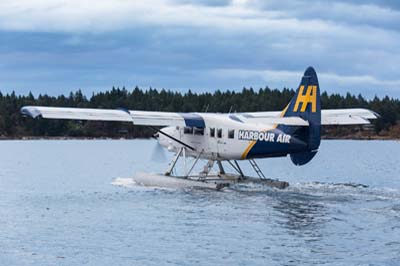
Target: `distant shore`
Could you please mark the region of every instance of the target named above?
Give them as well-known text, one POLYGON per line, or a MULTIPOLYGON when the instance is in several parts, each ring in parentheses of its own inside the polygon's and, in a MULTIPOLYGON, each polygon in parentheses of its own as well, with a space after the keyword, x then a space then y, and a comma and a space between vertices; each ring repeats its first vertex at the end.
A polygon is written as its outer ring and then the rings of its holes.
POLYGON ((338 137, 324 136, 320 139, 327 140, 400 140, 400 137, 382 136, 364 136, 360 137, 348 136, 338 137))
MULTIPOLYGON (((59 136, 50 136, 52 137, 47 136, 43 137, 44 136, 35 136, 13 137, 0 137, 0 141, 11 140, 136 140, 147 140, 152 138, 135 138, 127 137, 129 138, 123 137, 79 137, 59 136)), ((338 137, 330 136, 322 136, 321 139, 326 140, 400 140, 400 137, 382 136, 377 136, 371 135, 373 136, 342 136, 338 137)))

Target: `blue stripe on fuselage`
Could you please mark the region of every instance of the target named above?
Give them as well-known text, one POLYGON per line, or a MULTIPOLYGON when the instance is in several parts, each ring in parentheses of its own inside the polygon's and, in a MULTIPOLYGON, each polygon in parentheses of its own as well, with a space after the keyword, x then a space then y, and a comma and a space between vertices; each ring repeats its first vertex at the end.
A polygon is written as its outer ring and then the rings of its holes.
MULTIPOLYGON (((252 158, 275 157, 285 156, 290 153, 294 153, 298 152, 307 151, 308 148, 306 143, 300 140, 293 136, 290 137, 290 143, 282 143, 274 141, 275 142, 263 141, 257 140, 253 147, 251 148, 246 157, 248 159, 252 158)), ((285 134, 284 132, 278 129, 273 129, 266 131, 274 133, 276 137, 281 134, 285 134)))
POLYGON ((184 118, 186 126, 190 127, 205 128, 205 124, 204 120, 200 115, 193 113, 181 113, 183 114, 179 114, 184 118))

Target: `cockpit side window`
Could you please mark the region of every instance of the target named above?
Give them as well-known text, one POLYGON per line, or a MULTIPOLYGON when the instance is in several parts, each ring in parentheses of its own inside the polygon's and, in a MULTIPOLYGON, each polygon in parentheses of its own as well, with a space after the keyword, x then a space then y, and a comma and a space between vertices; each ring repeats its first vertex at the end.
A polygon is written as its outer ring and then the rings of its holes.
POLYGON ((184 134, 193 134, 193 128, 191 127, 184 127, 184 134))
POLYGON ((194 127, 194 134, 197 135, 204 135, 204 128, 200 128, 194 127))

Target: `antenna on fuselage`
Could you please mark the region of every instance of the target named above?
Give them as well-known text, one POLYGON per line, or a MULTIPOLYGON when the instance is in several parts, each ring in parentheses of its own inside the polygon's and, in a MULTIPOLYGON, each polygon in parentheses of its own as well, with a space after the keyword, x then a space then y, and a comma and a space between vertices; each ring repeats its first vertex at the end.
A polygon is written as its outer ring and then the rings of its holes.
POLYGON ((229 115, 231 113, 233 106, 234 105, 231 105, 229 111, 229 115))
POLYGON ((207 113, 209 108, 209 104, 208 103, 205 109, 205 113, 207 113))

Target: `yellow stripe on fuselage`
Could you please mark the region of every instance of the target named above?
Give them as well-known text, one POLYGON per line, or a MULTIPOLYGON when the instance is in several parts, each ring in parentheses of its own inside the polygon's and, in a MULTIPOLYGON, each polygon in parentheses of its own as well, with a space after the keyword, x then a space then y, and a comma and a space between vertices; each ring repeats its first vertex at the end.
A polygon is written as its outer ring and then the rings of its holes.
POLYGON ((241 159, 246 159, 247 156, 249 152, 253 147, 255 145, 256 141, 251 141, 250 143, 244 152, 241 157, 241 159))
MULTIPOLYGON (((241 157, 241 159, 246 159, 248 154, 250 151, 254 146, 257 142, 258 141, 254 140, 250 142, 250 143, 243 153, 241 157)), ((283 117, 285 114, 290 104, 290 102, 284 109, 281 113, 280 116, 281 117, 283 117)), ((272 128, 273 129, 263 130, 263 132, 275 129, 278 125, 279 124, 275 124, 272 128)))

